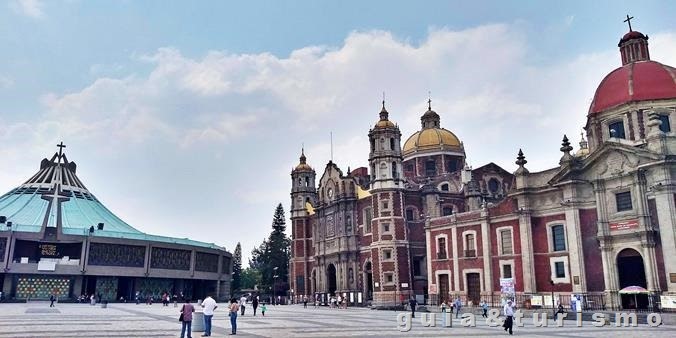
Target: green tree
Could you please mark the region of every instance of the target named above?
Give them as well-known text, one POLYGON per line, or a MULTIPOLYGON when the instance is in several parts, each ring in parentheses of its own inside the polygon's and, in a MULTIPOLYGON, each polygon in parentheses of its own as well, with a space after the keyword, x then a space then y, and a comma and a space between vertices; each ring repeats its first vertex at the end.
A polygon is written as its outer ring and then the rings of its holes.
POLYGON ((288 288, 288 264, 290 257, 290 246, 291 242, 285 233, 286 226, 285 219, 285 213, 281 203, 276 207, 273 219, 272 226, 272 230, 268 238, 263 241, 258 247, 253 249, 249 264, 250 268, 256 270, 260 275, 260 280, 259 289, 266 291, 272 289, 273 285, 278 295, 284 294, 288 288))
POLYGON ((231 295, 238 291, 242 288, 241 278, 242 270, 242 257, 241 244, 238 242, 234 253, 233 262, 232 280, 231 291, 231 295))
POLYGON ((248 267, 242 271, 241 278, 241 289, 253 289, 260 285, 260 273, 255 269, 248 267))

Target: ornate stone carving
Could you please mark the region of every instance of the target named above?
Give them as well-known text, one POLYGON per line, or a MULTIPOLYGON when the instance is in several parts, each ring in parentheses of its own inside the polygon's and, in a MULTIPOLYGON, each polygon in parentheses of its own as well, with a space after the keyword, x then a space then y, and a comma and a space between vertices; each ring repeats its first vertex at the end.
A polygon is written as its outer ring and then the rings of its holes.
POLYGON ((195 271, 212 272, 218 272, 218 262, 219 256, 215 254, 206 253, 200 252, 196 252, 195 271))
POLYGON ((124 245, 103 243, 91 243, 89 249, 88 265, 107 266, 139 267, 143 267, 145 262, 145 247, 143 246, 124 245))
POLYGON ((155 268, 177 270, 190 270, 191 255, 191 251, 187 250, 173 249, 157 247, 153 247, 151 257, 151 268, 155 268))

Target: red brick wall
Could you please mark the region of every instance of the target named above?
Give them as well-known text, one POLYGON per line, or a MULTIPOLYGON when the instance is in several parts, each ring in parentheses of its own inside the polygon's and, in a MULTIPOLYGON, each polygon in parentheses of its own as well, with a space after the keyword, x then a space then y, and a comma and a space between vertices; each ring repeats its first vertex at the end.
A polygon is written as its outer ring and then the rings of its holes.
MULTIPOLYGON (((567 256, 567 253, 549 253, 549 246, 547 234, 548 228, 547 223, 555 221, 565 221, 565 214, 551 215, 553 216, 535 217, 531 218, 533 240, 532 241, 534 250, 534 265, 536 284, 536 290, 540 292, 553 290, 550 284, 551 274, 550 257, 567 256)), ((554 291, 561 292, 572 291, 572 275, 571 277, 571 283, 558 283, 554 285, 554 291)))
POLYGON ((603 291, 605 287, 602 260, 602 255, 597 238, 597 216, 596 209, 579 209, 580 227, 584 257, 586 281, 588 291, 603 291))
POLYGON ((508 221, 491 223, 489 232, 491 243, 491 263, 493 274, 493 279, 491 287, 493 291, 500 291, 500 286, 499 281, 501 274, 500 260, 514 260, 513 275, 516 283, 515 287, 516 291, 523 291, 523 272, 521 254, 521 247, 519 229, 519 223, 518 219, 508 221), (498 255, 498 242, 500 239, 496 233, 496 229, 502 227, 511 227, 513 238, 513 255, 498 255))

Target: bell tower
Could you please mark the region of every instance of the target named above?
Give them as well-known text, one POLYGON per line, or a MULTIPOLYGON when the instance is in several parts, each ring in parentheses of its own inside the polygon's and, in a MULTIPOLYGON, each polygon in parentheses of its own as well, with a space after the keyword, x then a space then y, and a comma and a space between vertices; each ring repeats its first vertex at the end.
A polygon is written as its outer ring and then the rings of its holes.
POLYGON ((314 212, 313 207, 316 203, 317 196, 315 184, 316 172, 307 164, 303 149, 302 149, 299 163, 291 172, 292 183, 291 198, 291 215, 292 233, 291 256, 289 264, 289 281, 290 288, 294 290, 294 296, 309 296, 315 291, 310 289, 311 285, 310 278, 312 264, 311 259, 313 255, 312 250, 312 239, 311 218, 314 212))
POLYGON ((398 127, 388 119, 389 114, 385 107, 385 101, 383 100, 379 120, 369 132, 370 150, 369 155, 369 159, 371 182, 371 189, 375 190, 382 189, 403 188, 402 158, 401 145, 401 133, 398 127))

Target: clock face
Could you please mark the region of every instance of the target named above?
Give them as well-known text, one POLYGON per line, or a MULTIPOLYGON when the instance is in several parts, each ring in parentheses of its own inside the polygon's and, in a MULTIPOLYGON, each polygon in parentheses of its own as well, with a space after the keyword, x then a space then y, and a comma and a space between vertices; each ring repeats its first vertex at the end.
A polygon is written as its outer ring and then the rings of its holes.
POLYGON ((327 192, 328 193, 328 197, 331 198, 333 198, 333 189, 331 188, 329 188, 327 192))

